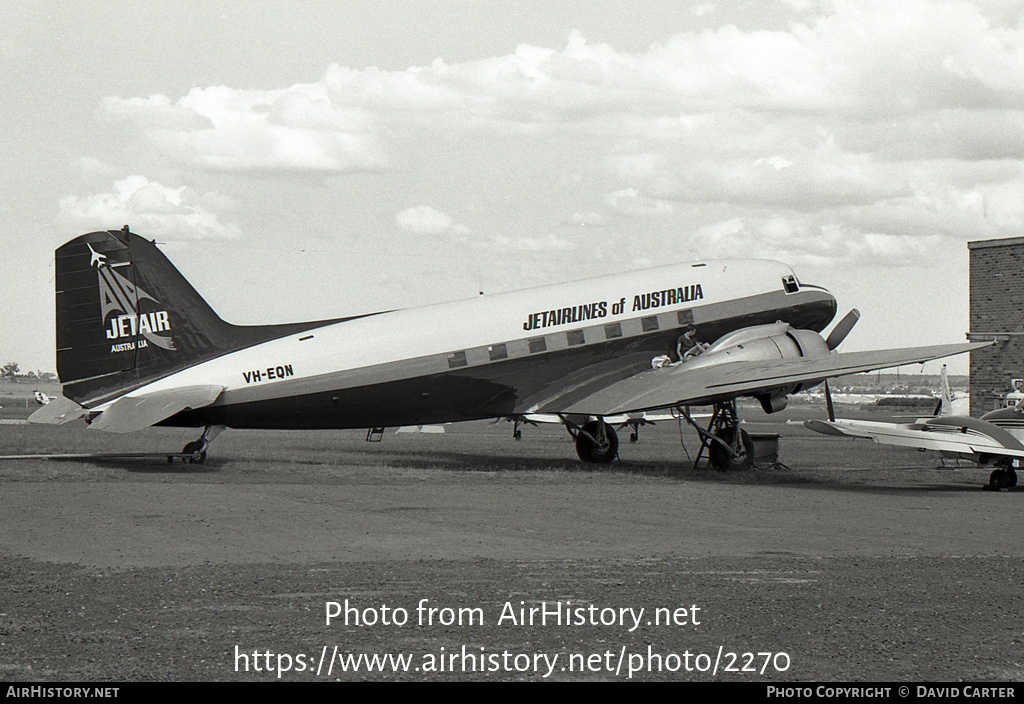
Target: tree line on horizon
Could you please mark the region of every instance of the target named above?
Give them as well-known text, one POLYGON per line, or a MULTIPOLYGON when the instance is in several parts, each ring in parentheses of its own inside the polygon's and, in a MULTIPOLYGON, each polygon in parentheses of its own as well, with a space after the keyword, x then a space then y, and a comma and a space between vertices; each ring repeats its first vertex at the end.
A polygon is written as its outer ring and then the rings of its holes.
POLYGON ((56 373, 38 370, 25 373, 21 373, 19 363, 15 362, 8 362, 0 366, 0 378, 11 381, 27 380, 28 381, 41 381, 54 382, 58 381, 56 373))

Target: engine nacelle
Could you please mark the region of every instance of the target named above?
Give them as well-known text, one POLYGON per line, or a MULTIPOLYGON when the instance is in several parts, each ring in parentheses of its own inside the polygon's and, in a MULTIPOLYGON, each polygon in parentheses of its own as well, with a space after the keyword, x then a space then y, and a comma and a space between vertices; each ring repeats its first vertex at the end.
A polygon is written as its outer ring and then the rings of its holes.
POLYGON ((788 397, 785 393, 780 395, 759 395, 755 398, 760 402, 763 411, 767 414, 775 413, 786 408, 788 404, 788 397))
POLYGON ((787 323, 780 322, 772 324, 747 327, 730 333, 720 338, 699 354, 683 361, 683 366, 687 368, 698 368, 737 361, 749 361, 819 357, 831 354, 826 341, 819 333, 811 330, 794 329, 787 323))
MULTIPOLYGON (((821 357, 831 353, 826 340, 818 333, 811 330, 794 329, 787 323, 778 322, 774 324, 753 326, 734 331, 720 338, 697 355, 683 361, 683 368, 699 368, 738 361, 749 361, 821 357)), ((801 390, 806 385, 792 384, 755 395, 766 413, 774 413, 782 410, 788 405, 788 395, 801 390)))

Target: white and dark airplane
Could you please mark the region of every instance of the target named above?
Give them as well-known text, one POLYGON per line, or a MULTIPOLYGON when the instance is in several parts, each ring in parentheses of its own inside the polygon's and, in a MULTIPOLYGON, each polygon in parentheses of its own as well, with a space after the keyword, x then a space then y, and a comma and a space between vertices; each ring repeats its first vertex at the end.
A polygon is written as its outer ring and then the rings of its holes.
POLYGON ((942 369, 940 397, 934 417, 917 419, 910 423, 901 423, 844 419, 836 419, 830 399, 828 405, 829 421, 815 419, 804 421, 804 426, 818 433, 871 440, 879 444, 937 451, 946 457, 970 460, 981 466, 996 465, 990 476, 988 487, 993 490, 1017 486, 1017 475, 1013 465, 1024 460, 1024 400, 1014 405, 994 410, 978 418, 962 414, 951 394, 944 365, 942 369))
POLYGON ((557 417, 573 437, 581 460, 607 463, 617 456, 618 440, 608 418, 644 420, 647 413, 676 413, 697 429, 716 468, 750 466, 754 445, 737 418, 736 398, 754 396, 769 413, 785 407, 788 395, 834 376, 919 362, 968 351, 979 344, 958 344, 837 354, 836 350, 859 316, 853 310, 825 338, 820 334, 836 316, 836 299, 824 288, 799 282, 788 265, 764 260, 720 260, 674 265, 427 306, 311 322, 239 327, 221 319, 153 243, 126 228, 84 234, 56 249, 57 368, 64 394, 32 415, 30 422, 59 424, 84 418, 93 429, 124 433, 155 425, 205 428, 201 437, 185 446, 180 454, 202 462, 210 442, 224 427, 276 429, 369 428, 368 439, 391 427, 496 418, 528 420, 534 413, 557 417), (690 416, 689 406, 712 406, 712 420, 703 428, 690 416))

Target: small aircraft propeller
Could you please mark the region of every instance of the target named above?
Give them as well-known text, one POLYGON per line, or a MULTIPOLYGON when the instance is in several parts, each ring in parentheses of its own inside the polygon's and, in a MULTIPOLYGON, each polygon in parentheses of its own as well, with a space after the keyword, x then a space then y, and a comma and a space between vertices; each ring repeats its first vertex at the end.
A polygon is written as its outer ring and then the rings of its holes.
POLYGON ((860 312, 856 309, 851 309, 833 329, 826 339, 826 343, 830 351, 834 350, 841 344, 860 318, 860 312))

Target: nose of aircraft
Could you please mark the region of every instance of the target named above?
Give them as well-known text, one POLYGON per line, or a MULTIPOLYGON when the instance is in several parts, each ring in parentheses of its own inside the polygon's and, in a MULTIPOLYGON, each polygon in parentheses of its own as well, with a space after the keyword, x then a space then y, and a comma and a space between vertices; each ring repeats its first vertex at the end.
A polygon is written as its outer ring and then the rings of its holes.
POLYGON ((838 309, 837 299, 829 291, 823 287, 800 282, 800 291, 805 298, 805 302, 808 308, 813 310, 814 323, 810 326, 819 331, 823 330, 836 316, 838 309))
POLYGON ((825 295, 828 308, 828 317, 830 321, 834 318, 838 310, 837 300, 827 289, 821 289, 825 295))

